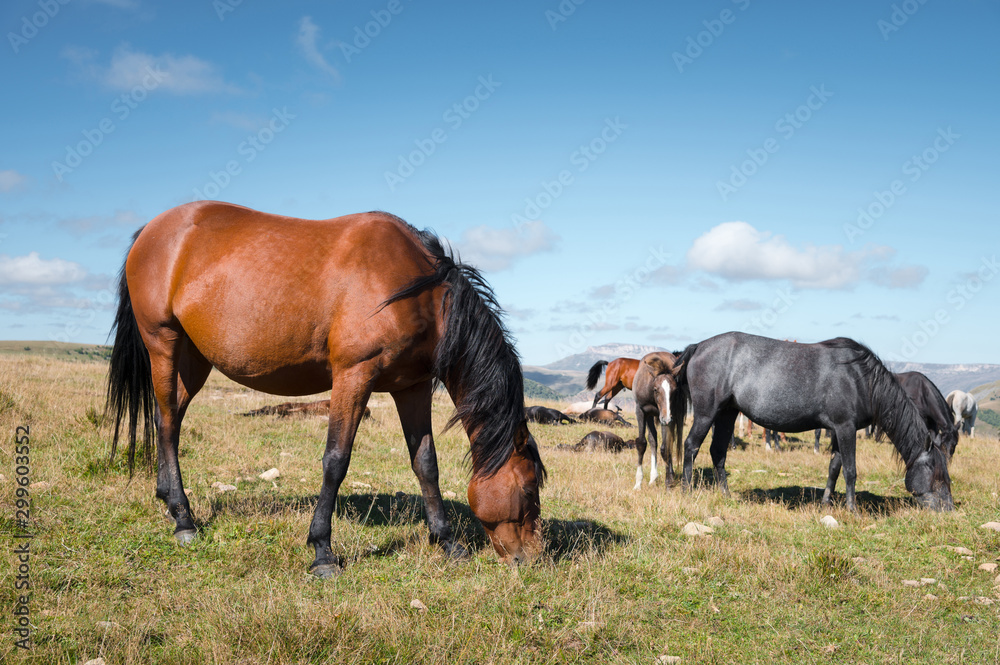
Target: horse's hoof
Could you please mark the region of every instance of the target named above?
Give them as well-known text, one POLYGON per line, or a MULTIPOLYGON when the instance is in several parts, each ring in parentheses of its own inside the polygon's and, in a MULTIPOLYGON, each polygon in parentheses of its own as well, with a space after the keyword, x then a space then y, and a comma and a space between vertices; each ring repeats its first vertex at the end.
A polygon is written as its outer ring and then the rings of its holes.
POLYGON ((442 548, 447 556, 451 559, 456 560, 462 560, 467 559, 470 557, 469 553, 465 547, 459 543, 455 542, 447 542, 441 544, 442 548))
POLYGON ((174 532, 174 535, 180 546, 186 546, 192 543, 197 537, 197 530, 182 530, 174 532))
POLYGON ((312 565, 310 568, 309 572, 316 577, 320 579, 330 579, 339 576, 343 571, 343 567, 338 563, 324 563, 326 564, 312 565))

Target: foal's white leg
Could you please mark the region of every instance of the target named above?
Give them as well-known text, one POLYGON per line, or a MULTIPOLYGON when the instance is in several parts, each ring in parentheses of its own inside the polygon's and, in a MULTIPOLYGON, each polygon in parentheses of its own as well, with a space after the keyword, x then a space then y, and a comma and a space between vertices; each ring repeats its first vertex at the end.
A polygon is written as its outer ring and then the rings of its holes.
POLYGON ((657 451, 653 449, 651 456, 651 464, 649 482, 650 485, 654 484, 656 480, 659 476, 657 468, 657 451))
POLYGON ((642 479, 643 475, 641 463, 638 463, 637 467, 634 490, 639 490, 641 487, 642 479))

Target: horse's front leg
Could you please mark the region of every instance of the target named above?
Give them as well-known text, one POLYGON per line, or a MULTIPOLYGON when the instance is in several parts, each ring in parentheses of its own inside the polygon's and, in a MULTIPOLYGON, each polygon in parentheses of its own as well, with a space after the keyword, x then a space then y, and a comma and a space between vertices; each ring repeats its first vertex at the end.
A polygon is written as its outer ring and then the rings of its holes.
POLYGON ((842 466, 842 458, 838 444, 838 439, 836 429, 830 429, 832 455, 829 465, 828 480, 821 502, 822 504, 827 505, 831 504, 833 496, 842 466))
POLYGON ((634 490, 639 490, 641 486, 643 474, 642 469, 643 458, 647 447, 646 430, 646 416, 642 406, 637 405, 636 410, 637 423, 639 432, 635 441, 635 447, 637 454, 637 468, 636 472, 634 490))
POLYGON ((425 505, 431 544, 439 544, 449 556, 459 558, 467 556, 467 551, 461 544, 455 541, 451 527, 446 515, 439 486, 439 475, 435 448, 432 435, 431 416, 432 384, 428 381, 403 390, 392 393, 400 419, 411 461, 411 466, 419 482, 425 505))
POLYGON ((715 481, 720 490, 729 495, 727 476, 725 468, 725 463, 730 442, 733 436, 736 418, 739 413, 732 409, 720 411, 715 420, 712 440, 710 450, 713 462, 715 481))
POLYGON ((365 405, 370 395, 370 389, 366 381, 363 386, 353 391, 344 389, 343 385, 338 386, 331 398, 327 442, 322 460, 323 480, 313 518, 310 526, 307 543, 315 548, 315 559, 309 570, 319 578, 328 578, 340 573, 343 567, 343 560, 333 554, 331 544, 331 526, 332 516, 339 488, 348 470, 354 441, 358 426, 363 416, 365 405))

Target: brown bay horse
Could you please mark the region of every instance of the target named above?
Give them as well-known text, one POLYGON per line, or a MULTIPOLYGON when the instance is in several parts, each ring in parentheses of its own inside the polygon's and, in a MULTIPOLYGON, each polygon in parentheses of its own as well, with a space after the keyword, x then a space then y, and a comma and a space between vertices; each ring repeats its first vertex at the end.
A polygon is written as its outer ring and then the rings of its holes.
POLYGON ((602 369, 607 366, 604 386, 594 397, 592 408, 597 406, 599 400, 604 399, 604 406, 606 410, 611 399, 624 389, 632 390, 634 376, 639 366, 639 360, 628 358, 617 358, 611 361, 599 361, 590 368, 586 385, 587 391, 595 388, 602 369))
POLYGON ((642 464, 647 445, 647 430, 652 442, 650 463, 649 484, 654 484, 658 476, 656 465, 657 441, 657 420, 662 427, 661 455, 666 465, 665 485, 668 490, 674 482, 673 451, 676 447, 679 467, 683 461, 683 429, 686 407, 685 395, 677 386, 677 376, 680 371, 676 356, 668 352, 654 352, 644 356, 634 376, 633 388, 636 404, 636 414, 639 431, 635 444, 638 458, 634 490, 640 490, 642 481, 642 464))
POLYGON ((501 558, 521 562, 541 549, 539 491, 546 473, 524 418, 523 380, 519 362, 492 291, 475 268, 456 262, 431 232, 417 230, 395 216, 379 212, 350 215, 330 220, 306 220, 267 214, 234 205, 202 201, 168 210, 137 232, 121 272, 114 347, 109 374, 107 410, 114 423, 113 455, 126 419, 130 470, 134 466, 138 421, 144 419, 141 454, 149 462, 155 422, 157 459, 156 495, 167 504, 179 543, 191 543, 197 532, 182 482, 178 454, 181 420, 214 366, 229 378, 256 390, 283 396, 304 396, 333 389, 325 450, 322 456, 323 481, 306 542, 316 550, 311 572, 323 578, 340 572, 343 561, 331 549, 331 520, 337 494, 347 471, 358 426, 371 392, 389 392, 397 407, 413 470, 419 481, 426 509, 430 538, 452 556, 465 556, 465 549, 454 539, 439 490, 437 461, 431 428, 431 398, 435 382, 443 382, 457 408, 448 426, 461 423, 469 436, 472 474, 468 489, 469 504, 501 558))

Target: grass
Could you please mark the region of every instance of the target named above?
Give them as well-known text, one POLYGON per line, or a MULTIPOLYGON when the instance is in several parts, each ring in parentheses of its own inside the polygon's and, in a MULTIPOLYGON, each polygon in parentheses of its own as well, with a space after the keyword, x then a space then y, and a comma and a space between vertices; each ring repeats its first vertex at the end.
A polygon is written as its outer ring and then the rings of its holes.
MULTIPOLYGON (((108 465, 108 433, 100 418, 105 364, 14 352, 0 356, 0 498, 5 536, 14 529, 13 435, 16 425, 31 425, 31 480, 50 484, 32 492, 32 651, 17 651, 5 626, 0 661, 75 664, 100 656, 108 663, 563 663, 654 663, 660 655, 679 655, 684 663, 992 663, 1000 661, 1000 603, 978 604, 963 597, 1000 599, 992 574, 977 569, 1000 556, 1000 534, 978 527, 1000 516, 999 442, 962 438, 951 471, 958 509, 948 515, 923 512, 910 501, 889 446, 863 440, 859 446, 859 514, 817 505, 829 457, 812 453, 811 437, 792 438, 784 453, 764 453, 757 437, 729 455, 731 496, 720 495, 706 483, 690 493, 647 486, 634 492, 635 453, 585 455, 555 450, 556 444, 577 442, 591 426, 533 427, 551 477, 541 496, 548 550, 540 562, 515 570, 500 564, 466 505, 466 439, 460 431, 439 433, 452 407, 443 399, 434 409, 442 490, 456 530, 474 553, 468 561, 452 563, 428 543, 418 485, 411 471, 391 398, 375 395, 372 420, 362 424, 333 527, 333 543, 351 562, 340 578, 320 582, 305 572, 313 556, 304 542, 320 482, 324 419, 246 419, 237 413, 278 401, 213 375, 185 419, 181 448, 182 471, 202 533, 193 546, 177 547, 149 474, 130 479, 122 460, 108 465), (685 538, 681 526, 715 516, 724 519, 711 538, 685 538), (256 477, 271 466, 282 472, 273 484, 256 477), (934 577, 933 585, 912 589, 901 582, 934 577), (239 487, 222 495, 210 486, 216 480, 239 487), (842 527, 832 531, 819 523, 832 513, 842 527), (970 548, 971 562, 945 546, 970 548), (424 612, 409 606, 415 598, 429 608, 424 612)), ((0 567, 0 606, 14 606, 13 566, 0 567)), ((695 464, 700 477, 709 478, 707 445, 695 464)))

